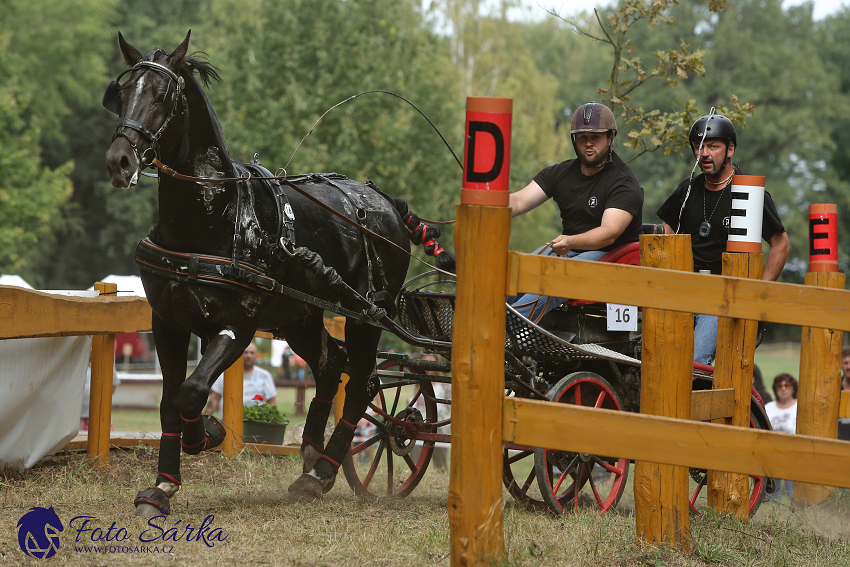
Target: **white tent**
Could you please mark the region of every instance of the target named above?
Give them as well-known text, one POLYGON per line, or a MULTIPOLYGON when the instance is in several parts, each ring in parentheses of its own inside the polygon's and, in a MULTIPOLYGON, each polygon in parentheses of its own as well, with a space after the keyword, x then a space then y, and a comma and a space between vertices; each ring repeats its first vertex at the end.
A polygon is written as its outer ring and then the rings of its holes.
POLYGON ((0 275, 0 285, 14 286, 29 289, 33 289, 33 287, 22 278, 17 275, 0 275))

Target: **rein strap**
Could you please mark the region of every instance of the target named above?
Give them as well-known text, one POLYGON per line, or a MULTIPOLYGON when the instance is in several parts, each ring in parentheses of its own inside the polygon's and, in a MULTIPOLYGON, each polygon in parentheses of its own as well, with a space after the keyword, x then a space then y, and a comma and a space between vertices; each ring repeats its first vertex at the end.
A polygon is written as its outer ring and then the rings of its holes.
POLYGON ((251 177, 253 176, 229 178, 202 178, 185 175, 162 163, 158 158, 154 157, 152 163, 164 173, 176 179, 196 183, 211 183, 244 182, 253 179, 267 181, 275 180, 284 183, 323 209, 364 233, 372 237, 383 241, 407 254, 412 258, 429 267, 447 275, 456 276, 455 274, 431 265, 415 257, 399 245, 352 220, 321 201, 293 183, 283 176, 251 177))

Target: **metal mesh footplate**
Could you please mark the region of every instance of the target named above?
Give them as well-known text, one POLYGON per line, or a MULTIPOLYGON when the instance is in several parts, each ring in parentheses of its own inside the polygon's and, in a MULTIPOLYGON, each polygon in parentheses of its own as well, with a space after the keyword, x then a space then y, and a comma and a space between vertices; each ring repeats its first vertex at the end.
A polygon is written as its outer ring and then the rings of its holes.
MULTIPOLYGON (((595 344, 575 345, 545 330, 518 313, 513 307, 506 305, 507 312, 505 348, 517 357, 529 356, 538 361, 548 361, 595 360, 604 359, 634 366, 640 366, 639 360, 595 344)), ((401 325, 411 333, 435 340, 450 342, 451 338, 454 309, 455 295, 446 293, 422 292, 403 292, 399 302, 399 318, 401 325)))
POLYGON ((635 366, 640 366, 640 360, 628 356, 595 344, 572 344, 542 328, 520 314, 511 306, 506 304, 507 311, 506 330, 506 349, 517 356, 529 356, 538 361, 598 360, 602 359, 635 366))

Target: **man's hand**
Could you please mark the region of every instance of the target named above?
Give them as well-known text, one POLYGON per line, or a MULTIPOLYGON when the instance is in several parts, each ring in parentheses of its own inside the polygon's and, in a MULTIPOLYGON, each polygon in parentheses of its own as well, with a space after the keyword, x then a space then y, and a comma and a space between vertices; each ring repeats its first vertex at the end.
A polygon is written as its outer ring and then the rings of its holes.
POLYGON ((552 241, 547 243, 557 255, 561 256, 564 255, 570 251, 572 247, 572 237, 567 235, 560 235, 552 241))

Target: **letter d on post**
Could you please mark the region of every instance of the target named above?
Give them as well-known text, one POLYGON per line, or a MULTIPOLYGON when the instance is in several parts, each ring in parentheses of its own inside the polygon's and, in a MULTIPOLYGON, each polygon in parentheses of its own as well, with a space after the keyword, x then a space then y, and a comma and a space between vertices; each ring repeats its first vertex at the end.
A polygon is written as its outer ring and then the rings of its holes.
POLYGON ((464 175, 461 196, 461 205, 507 206, 509 202, 509 181, 512 108, 512 99, 489 97, 467 97, 467 104, 464 155, 464 175))

